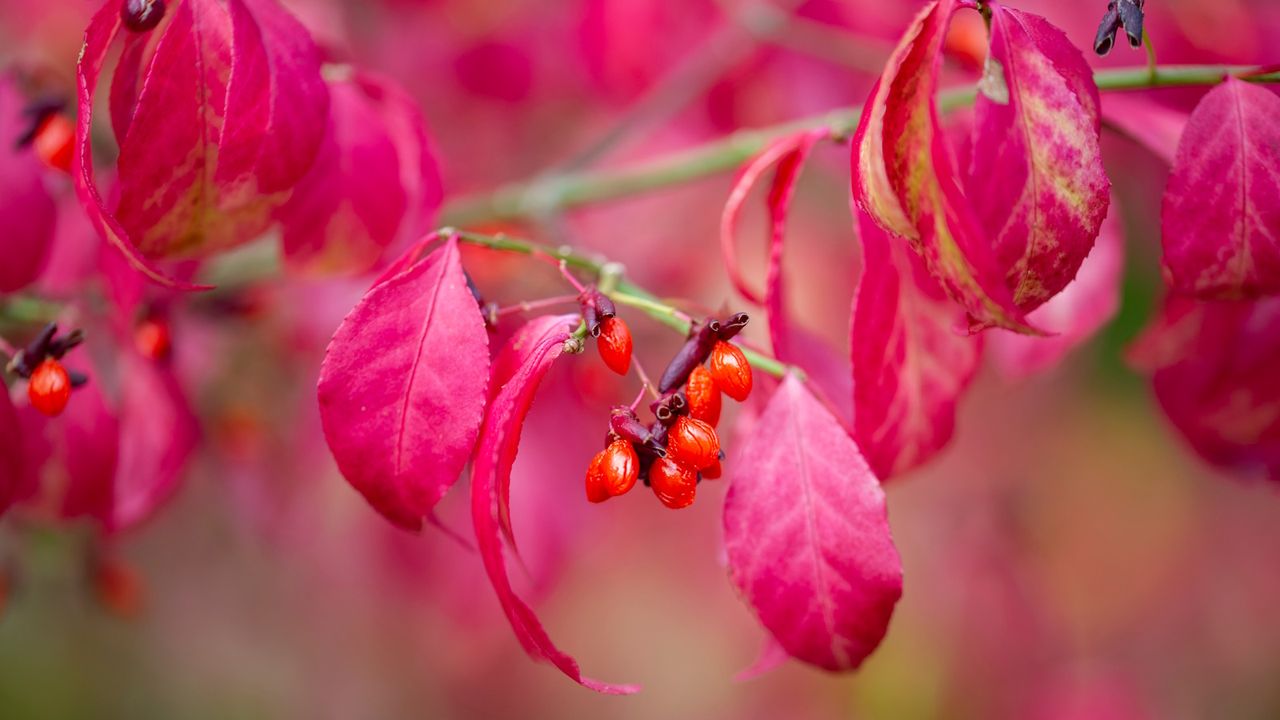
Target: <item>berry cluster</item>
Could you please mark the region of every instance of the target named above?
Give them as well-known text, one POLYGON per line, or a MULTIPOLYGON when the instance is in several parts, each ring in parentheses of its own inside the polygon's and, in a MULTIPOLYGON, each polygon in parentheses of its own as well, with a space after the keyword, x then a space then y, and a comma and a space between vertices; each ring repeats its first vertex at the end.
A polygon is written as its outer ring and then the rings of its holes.
POLYGON ((83 341, 83 331, 75 330, 61 337, 57 337, 57 324, 49 323, 29 344, 12 358, 7 368, 10 372, 28 380, 28 396, 33 407, 46 416, 53 417, 61 414, 68 404, 72 389, 81 386, 89 379, 80 373, 68 371, 60 361, 69 351, 83 341))
MULTIPOLYGON (((694 500, 699 480, 721 478, 723 451, 715 428, 721 415, 722 393, 739 402, 746 399, 752 388, 751 368, 740 348, 729 342, 748 323, 748 315, 739 313, 724 321, 710 318, 693 326, 687 340, 668 365, 658 385, 659 397, 649 406, 655 420, 647 424, 639 419, 634 406, 612 407, 606 447, 593 457, 586 474, 586 493, 590 502, 598 503, 630 491, 642 476, 664 506, 674 509, 688 507, 694 500)), ((633 340, 610 300, 593 288, 585 292, 582 301, 585 322, 591 334, 598 338, 598 349, 607 366, 620 374, 625 373, 630 361, 633 340)))

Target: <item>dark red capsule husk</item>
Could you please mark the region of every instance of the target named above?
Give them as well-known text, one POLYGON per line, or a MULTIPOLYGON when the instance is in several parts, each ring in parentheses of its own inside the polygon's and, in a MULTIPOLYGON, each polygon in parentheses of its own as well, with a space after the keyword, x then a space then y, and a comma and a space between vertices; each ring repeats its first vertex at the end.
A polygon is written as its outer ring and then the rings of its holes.
POLYGON ((694 368, 704 362, 708 358, 721 329, 719 320, 710 319, 694 327, 685 343, 672 359, 664 371, 659 382, 659 392, 666 393, 683 385, 694 368))
POLYGON ((747 313, 740 312, 736 313, 720 323, 720 328, 717 334, 718 340, 727 341, 738 335, 745 327, 748 323, 750 319, 747 313))
POLYGON ((121 16, 124 24, 131 32, 147 32, 158 26, 165 14, 166 8, 164 0, 123 0, 121 7, 121 16))
POLYGON ((610 425, 612 432, 621 438, 638 445, 645 445, 651 440, 651 434, 648 429, 638 418, 634 411, 625 406, 615 406, 610 412, 610 425))

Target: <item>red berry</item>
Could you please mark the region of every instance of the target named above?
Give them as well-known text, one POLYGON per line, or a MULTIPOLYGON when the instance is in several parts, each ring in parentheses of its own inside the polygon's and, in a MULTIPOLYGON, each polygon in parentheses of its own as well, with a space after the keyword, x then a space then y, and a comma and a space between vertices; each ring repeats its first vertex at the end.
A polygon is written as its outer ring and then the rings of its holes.
POLYGON ((608 368, 621 375, 625 375, 630 367, 633 343, 631 335, 628 328, 623 320, 617 317, 606 318, 601 324, 597 347, 602 358, 608 368))
POLYGON ((752 387, 752 373, 750 365, 742 351, 735 345, 719 340, 713 348, 709 362, 709 371, 719 389, 736 401, 744 401, 750 394, 752 387))
POLYGON ((686 416, 680 416, 669 429, 667 437, 667 448, 668 458, 681 465, 697 470, 701 470, 715 463, 719 455, 719 442, 715 429, 706 422, 686 416))
POLYGON ((654 493, 665 506, 672 509, 679 509, 689 506, 695 499, 697 480, 696 472, 690 468, 677 464, 669 458, 659 458, 652 466, 649 472, 649 480, 654 493))
POLYGON ((69 375, 64 367, 56 360, 50 358, 41 363, 31 374, 28 387, 28 395, 32 406, 45 415, 52 417, 61 414, 68 404, 72 388, 69 375))
POLYGON ((152 319, 143 320, 135 329, 134 338, 139 352, 146 357, 153 360, 158 360, 168 357, 171 347, 171 338, 168 325, 160 320, 152 319))
POLYGON ((593 457, 586 474, 586 492, 588 500, 593 503, 602 503, 611 496, 605 481, 604 466, 605 468, 607 450, 602 450, 593 457))
POLYGON ((626 493, 632 489, 638 480, 639 472, 639 459, 635 450, 630 442, 622 439, 612 441, 605 451, 602 469, 604 485, 611 496, 618 496, 626 493))
POLYGON ((719 479, 722 475, 722 465, 718 458, 717 461, 700 472, 702 478, 710 480, 719 479))
POLYGON ((144 586, 142 580, 135 570, 120 561, 109 559, 102 559, 92 570, 92 581, 94 592, 100 605, 105 609, 123 619, 133 619, 140 615, 144 606, 144 586))
POLYGON ((48 167, 70 173, 74 151, 75 129, 71 122, 62 114, 55 113, 48 116, 41 124, 32 142, 36 154, 48 167))
POLYGON ((716 427, 720 417, 722 405, 721 393, 710 373, 704 366, 699 365, 690 373, 685 392, 689 407, 690 416, 716 427))

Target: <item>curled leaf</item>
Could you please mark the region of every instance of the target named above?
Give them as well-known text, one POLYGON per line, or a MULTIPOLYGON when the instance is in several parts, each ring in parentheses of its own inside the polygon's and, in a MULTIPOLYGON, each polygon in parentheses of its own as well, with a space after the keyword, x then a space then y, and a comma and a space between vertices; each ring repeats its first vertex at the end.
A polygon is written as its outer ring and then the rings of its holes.
POLYGON ((1181 139, 1163 202, 1162 221, 1165 270, 1171 290, 1205 299, 1238 299, 1280 294, 1280 122, 1280 97, 1268 89, 1230 77, 1207 94, 1192 113, 1181 139))
POLYGON ((883 490, 850 437, 795 376, 789 375, 782 383, 741 448, 725 502, 724 531, 731 580, 771 634, 791 656, 830 671, 854 670, 881 643, 902 588, 902 567, 887 520, 883 490))
POLYGON ((924 258, 931 273, 940 280, 950 296, 963 306, 980 326, 992 325, 1032 333, 1005 282, 1005 274, 964 194, 940 120, 935 98, 945 36, 956 11, 976 6, 969 0, 936 0, 923 9, 898 44, 868 101, 853 140, 852 171, 854 200, 883 228, 908 240, 924 258))
POLYGON ((981 228, 992 245, 1017 309, 1027 313, 1061 291, 1073 279, 1091 249, 1109 205, 1109 183, 1102 165, 1098 92, 1090 68, 1065 34, 1042 18, 991 2, 991 58, 1007 89, 1003 103, 980 93, 976 103, 972 166, 967 192, 981 228))
POLYGON ((507 575, 500 521, 500 507, 504 502, 502 488, 509 486, 511 470, 517 454, 522 426, 541 380, 560 353, 572 327, 570 321, 563 316, 534 322, 537 333, 522 331, 504 353, 509 359, 498 368, 510 373, 504 382, 495 374, 494 386, 499 388, 488 411, 476 450, 472 473, 472 513, 478 545, 488 576, 517 637, 532 658, 549 661, 574 681, 598 692, 624 694, 637 691, 637 686, 603 683, 583 676, 576 661, 554 645, 535 613, 515 592, 507 575))
POLYGON ((981 354, 981 338, 962 334, 964 311, 951 302, 917 255, 890 237, 859 213, 863 266, 853 303, 851 326, 854 438, 878 478, 889 480, 931 459, 952 438, 957 402, 975 374, 981 354))
POLYGON ((378 281, 344 320, 331 341, 322 365, 317 389, 324 435, 343 475, 381 514, 404 529, 419 530, 423 519, 459 477, 474 446, 485 407, 489 373, 488 338, 480 312, 466 284, 456 240, 451 239, 428 256, 378 281))
POLYGON ((1168 418, 1197 453, 1211 464, 1245 477, 1265 477, 1280 482, 1280 376, 1274 371, 1280 359, 1280 299, 1224 302, 1200 302, 1186 297, 1170 296, 1162 310, 1131 349, 1130 358, 1135 365, 1150 372, 1155 395, 1168 418))

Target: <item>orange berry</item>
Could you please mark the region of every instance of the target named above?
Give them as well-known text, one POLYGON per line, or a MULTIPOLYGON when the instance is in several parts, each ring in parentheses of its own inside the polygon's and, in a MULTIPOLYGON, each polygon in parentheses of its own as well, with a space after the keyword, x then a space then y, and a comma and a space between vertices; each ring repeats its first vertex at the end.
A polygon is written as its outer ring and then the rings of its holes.
POLYGON ((698 365, 690 374, 685 391, 689 407, 690 416, 707 423, 714 427, 718 424, 722 407, 721 393, 709 371, 704 366, 698 365))
POLYGON ((59 113, 55 113, 48 116, 41 124, 32 142, 35 152, 45 165, 51 168, 70 173, 74 152, 75 128, 65 116, 59 113))
POLYGON ((722 477, 722 465, 718 458, 715 463, 701 470, 701 475, 703 479, 714 480, 722 477))
POLYGON ((607 366, 616 373, 624 376, 627 372, 630 365, 633 346, 632 338, 628 328, 623 320, 615 316, 606 319, 601 323, 597 346, 601 357, 607 366))
POLYGON ((57 360, 50 358, 41 363, 31 374, 28 387, 28 396, 33 407, 46 416, 53 417, 61 414, 68 404, 72 388, 68 372, 57 360))
POLYGON ((607 451, 601 451, 593 457, 586 474, 586 494, 589 501, 593 503, 602 503, 611 496, 605 481, 605 475, 604 470, 607 451))
POLYGON ((660 458, 654 462, 649 472, 649 480, 654 493, 665 506, 672 509, 679 509, 689 506, 695 500, 697 481, 696 472, 690 468, 680 465, 668 458, 660 458))
POLYGON ((140 353, 149 359, 158 360, 168 357, 171 347, 171 338, 168 325, 160 320, 152 319, 143 320, 135 329, 134 336, 136 346, 140 353))
POLYGON ((639 458, 630 441, 619 439, 609 444, 604 452, 604 458, 602 467, 603 483, 608 492, 612 497, 624 494, 631 490, 637 482, 639 474, 639 458))
POLYGON ((136 571, 118 560, 104 559, 93 570, 92 579, 93 589, 98 601, 103 608, 123 619, 133 619, 139 616, 144 608, 145 592, 143 581, 136 571))
POLYGON ((680 416, 670 428, 667 437, 667 452, 670 459, 679 464, 700 471, 718 461, 719 443, 715 429, 709 423, 687 416, 680 416))
POLYGON ((748 397, 752 388, 752 373, 750 365, 742 351, 735 345, 722 341, 717 341, 710 356, 709 371, 719 389, 731 398, 740 402, 748 397))

